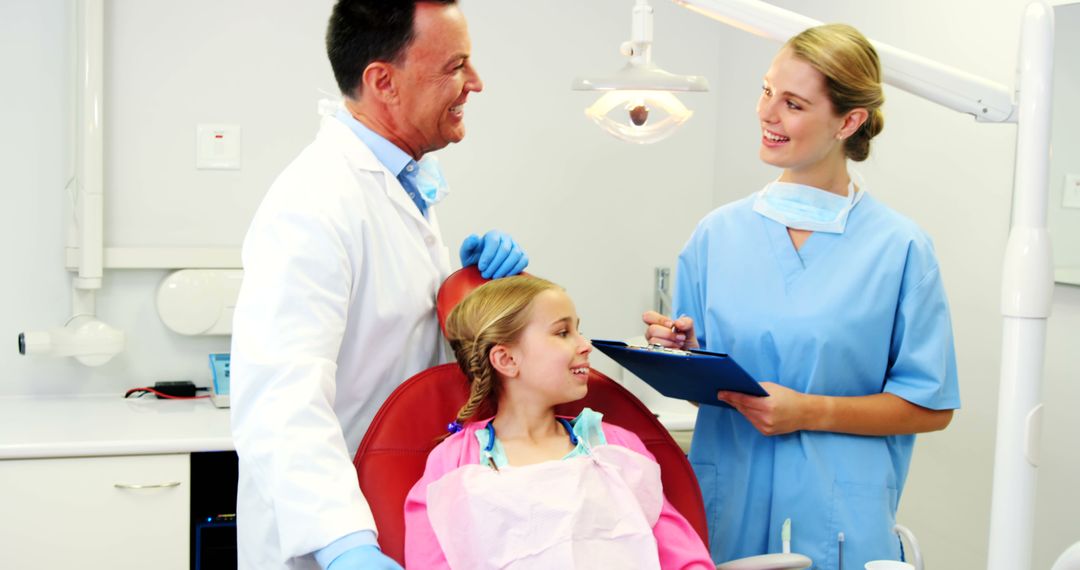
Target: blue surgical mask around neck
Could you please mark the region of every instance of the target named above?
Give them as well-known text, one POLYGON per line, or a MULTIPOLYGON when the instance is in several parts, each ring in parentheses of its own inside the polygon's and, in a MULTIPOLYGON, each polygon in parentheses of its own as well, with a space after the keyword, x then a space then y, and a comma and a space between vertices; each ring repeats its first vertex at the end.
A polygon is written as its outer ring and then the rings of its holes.
POLYGON ((436 204, 445 198, 449 193, 449 187, 443 175, 437 159, 434 155, 426 155, 419 160, 415 181, 416 186, 423 200, 430 206, 436 204))
POLYGON ((801 184, 775 181, 766 186, 756 197, 753 207, 754 211, 791 229, 840 234, 844 232, 849 214, 865 193, 860 177, 852 171, 847 196, 842 196, 817 188, 801 184), (856 191, 857 178, 859 183, 856 191))

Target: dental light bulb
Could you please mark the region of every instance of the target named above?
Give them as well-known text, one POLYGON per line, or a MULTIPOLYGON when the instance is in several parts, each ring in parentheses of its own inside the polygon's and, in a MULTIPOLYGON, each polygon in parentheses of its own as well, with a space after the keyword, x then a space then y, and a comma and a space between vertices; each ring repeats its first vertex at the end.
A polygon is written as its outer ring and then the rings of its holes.
POLYGON ((671 92, 699 92, 708 90, 708 83, 704 77, 671 74, 658 67, 651 59, 653 11, 647 0, 636 0, 632 13, 632 39, 621 44, 621 53, 629 58, 627 64, 613 75, 602 77, 584 77, 575 79, 572 83, 573 90, 600 91, 604 93, 593 105, 586 109, 586 115, 607 132, 624 141, 642 144, 657 142, 673 134, 692 114, 671 92))
POLYGON ((669 92, 659 91, 611 91, 606 93, 591 106, 585 110, 586 115, 608 133, 624 141, 640 144, 647 144, 657 142, 670 136, 692 116, 693 112, 686 108, 679 99, 669 92))

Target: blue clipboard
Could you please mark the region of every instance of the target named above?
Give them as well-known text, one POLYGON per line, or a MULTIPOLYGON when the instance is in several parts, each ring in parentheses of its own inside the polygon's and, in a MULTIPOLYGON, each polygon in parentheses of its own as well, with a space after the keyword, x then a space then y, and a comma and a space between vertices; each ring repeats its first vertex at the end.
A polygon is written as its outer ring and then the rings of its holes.
POLYGON ((632 346, 620 341, 592 340, 593 346, 614 360, 665 396, 703 404, 725 407, 729 405, 717 399, 716 393, 721 390, 738 392, 763 397, 769 395, 762 386, 756 381, 728 355, 698 350, 683 351, 662 348, 655 345, 650 347, 632 346))

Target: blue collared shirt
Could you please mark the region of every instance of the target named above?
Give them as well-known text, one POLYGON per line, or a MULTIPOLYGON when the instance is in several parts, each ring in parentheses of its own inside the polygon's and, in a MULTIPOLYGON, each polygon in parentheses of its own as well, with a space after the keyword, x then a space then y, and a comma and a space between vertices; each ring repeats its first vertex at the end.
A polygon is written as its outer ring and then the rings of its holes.
POLYGON ((346 108, 340 108, 335 115, 337 119, 344 123, 363 142, 370 148, 377 159, 399 180, 409 196, 420 211, 426 217, 427 205, 417 189, 414 178, 418 170, 417 162, 408 154, 383 137, 362 124, 346 108))

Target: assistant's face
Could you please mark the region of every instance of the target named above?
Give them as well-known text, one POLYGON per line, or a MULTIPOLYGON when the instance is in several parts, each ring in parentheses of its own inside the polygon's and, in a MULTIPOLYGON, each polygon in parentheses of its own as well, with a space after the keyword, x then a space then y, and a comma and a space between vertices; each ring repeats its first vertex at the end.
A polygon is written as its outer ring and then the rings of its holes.
POLYGON ((400 64, 395 64, 395 79, 400 99, 394 110, 396 121, 401 127, 400 135, 409 152, 416 157, 462 140, 465 134, 464 109, 469 93, 482 91, 483 83, 470 61, 471 43, 463 13, 454 5, 444 5, 429 3, 417 3, 414 26, 415 38, 407 48, 400 64))
POLYGON ((763 80, 762 92, 757 104, 757 110, 762 130, 759 155, 764 162, 795 172, 812 170, 826 160, 843 159, 843 140, 836 137, 843 125, 843 118, 836 116, 825 85, 825 77, 808 63, 794 56, 790 49, 782 49, 774 59, 763 80))

